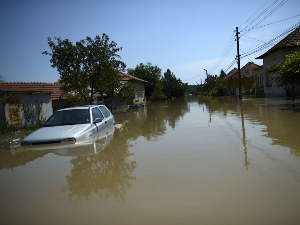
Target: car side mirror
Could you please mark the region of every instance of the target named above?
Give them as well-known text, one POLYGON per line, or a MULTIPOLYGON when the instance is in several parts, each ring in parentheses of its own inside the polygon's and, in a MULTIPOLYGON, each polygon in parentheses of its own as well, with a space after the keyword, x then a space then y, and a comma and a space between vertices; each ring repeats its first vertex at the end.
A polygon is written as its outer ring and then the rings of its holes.
POLYGON ((102 122, 102 119, 100 118, 95 118, 94 120, 94 124, 99 123, 97 122, 102 122))

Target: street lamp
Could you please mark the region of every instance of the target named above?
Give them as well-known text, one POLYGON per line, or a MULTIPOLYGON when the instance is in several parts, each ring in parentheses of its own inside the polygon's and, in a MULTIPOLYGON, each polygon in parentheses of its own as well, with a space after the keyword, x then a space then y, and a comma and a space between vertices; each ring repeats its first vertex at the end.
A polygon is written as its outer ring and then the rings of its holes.
POLYGON ((206 69, 203 70, 205 70, 207 79, 206 78, 207 86, 207 96, 209 93, 208 80, 208 74, 206 69))

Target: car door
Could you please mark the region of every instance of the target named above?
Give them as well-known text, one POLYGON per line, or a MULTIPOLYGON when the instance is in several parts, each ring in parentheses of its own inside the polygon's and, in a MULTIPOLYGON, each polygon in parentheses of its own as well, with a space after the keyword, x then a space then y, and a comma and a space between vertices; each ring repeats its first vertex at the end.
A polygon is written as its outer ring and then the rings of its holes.
POLYGON ((102 105, 100 105, 99 108, 103 114, 105 119, 104 120, 107 128, 108 127, 114 125, 115 121, 114 122, 114 118, 112 114, 107 108, 106 106, 102 105))
POLYGON ((98 139, 99 137, 99 133, 106 128, 106 124, 104 119, 105 119, 103 115, 99 109, 98 107, 94 107, 91 109, 92 113, 92 120, 94 124, 97 128, 97 134, 96 138, 98 139), (95 119, 100 119, 102 120, 96 123, 94 123, 95 119))

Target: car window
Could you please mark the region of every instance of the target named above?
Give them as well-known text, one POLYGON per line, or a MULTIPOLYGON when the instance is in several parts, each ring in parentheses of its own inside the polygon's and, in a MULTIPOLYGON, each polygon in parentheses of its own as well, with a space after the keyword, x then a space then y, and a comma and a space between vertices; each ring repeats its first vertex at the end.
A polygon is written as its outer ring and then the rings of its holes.
POLYGON ((96 107, 94 108, 92 108, 92 113, 93 119, 94 121, 96 117, 97 118, 103 119, 104 118, 102 114, 98 108, 96 107))
POLYGON ((73 109, 71 110, 64 110, 55 112, 49 119, 45 124, 44 126, 57 126, 66 125, 83 124, 90 123, 89 109, 73 109))
POLYGON ((104 106, 99 106, 99 107, 101 111, 104 115, 106 117, 110 116, 110 111, 104 106))
POLYGON ((61 122, 63 114, 61 111, 58 111, 56 112, 48 119, 44 125, 45 126, 57 126, 61 124, 61 122))

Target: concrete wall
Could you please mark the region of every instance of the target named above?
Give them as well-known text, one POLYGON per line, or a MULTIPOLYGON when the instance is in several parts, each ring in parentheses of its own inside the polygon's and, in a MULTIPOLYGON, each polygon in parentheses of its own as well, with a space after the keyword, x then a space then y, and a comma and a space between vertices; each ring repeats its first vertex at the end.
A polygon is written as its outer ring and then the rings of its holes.
MULTIPOLYGON (((4 114, 4 118, 9 124, 17 126, 34 125, 38 124, 39 120, 44 120, 49 118, 53 113, 51 95, 50 93, 13 93, 12 95, 19 99, 19 104, 14 103, 9 101, 2 103, 3 107, 3 111, 0 114, 4 114)), ((4 98, 8 95, 2 95, 2 99, 6 99, 4 98)))

